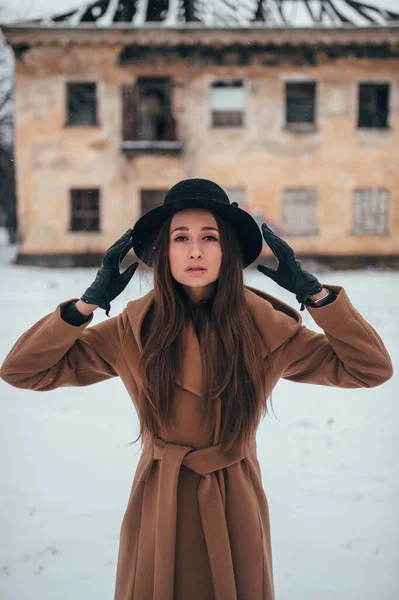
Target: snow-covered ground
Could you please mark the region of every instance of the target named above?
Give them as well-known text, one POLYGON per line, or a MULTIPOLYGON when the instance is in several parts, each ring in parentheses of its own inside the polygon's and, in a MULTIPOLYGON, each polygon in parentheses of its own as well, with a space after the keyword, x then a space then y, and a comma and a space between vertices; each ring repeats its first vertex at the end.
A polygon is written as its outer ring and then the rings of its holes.
MULTIPOLYGON (((373 389, 345 390, 280 381, 273 394, 274 415, 266 417, 258 431, 258 451, 271 518, 276 600, 396 600, 399 596, 398 552, 398 432, 399 406, 395 375, 388 383, 373 389)), ((113 596, 120 527, 140 451, 139 444, 128 445, 138 434, 137 418, 126 390, 118 378, 86 388, 65 388, 42 394, 15 389, 0 380, 0 599, 5 600, 110 600, 113 596)), ((54 309, 60 301, 81 295, 93 279, 97 269, 56 270, 12 266, 9 262, 16 250, 0 245, 0 363, 18 337, 37 320, 54 309)), ((321 282, 343 285, 354 305, 380 334, 398 369, 399 272, 368 271, 318 273, 321 282)), ((247 272, 247 283, 270 293, 298 308, 295 298, 255 270, 247 272)), ((113 304, 112 315, 119 313, 128 301, 146 293, 150 284, 136 278, 113 304)), ((320 331, 306 311, 302 313, 305 324, 320 331)), ((105 318, 103 310, 95 314, 95 323, 105 318)))

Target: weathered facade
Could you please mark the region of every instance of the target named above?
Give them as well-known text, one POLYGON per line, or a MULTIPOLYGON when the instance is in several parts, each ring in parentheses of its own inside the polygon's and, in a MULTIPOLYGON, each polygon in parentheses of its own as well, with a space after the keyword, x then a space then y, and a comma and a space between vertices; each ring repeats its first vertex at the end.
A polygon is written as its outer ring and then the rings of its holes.
POLYGON ((303 256, 317 256, 322 261, 341 266, 361 264, 398 265, 399 259, 399 27, 316 29, 221 28, 145 26, 141 27, 53 26, 7 27, 3 33, 15 52, 15 136, 19 226, 22 239, 18 262, 29 264, 96 264, 104 251, 147 209, 161 201, 163 192, 182 178, 203 177, 215 180, 250 210, 260 210, 267 221, 303 256))

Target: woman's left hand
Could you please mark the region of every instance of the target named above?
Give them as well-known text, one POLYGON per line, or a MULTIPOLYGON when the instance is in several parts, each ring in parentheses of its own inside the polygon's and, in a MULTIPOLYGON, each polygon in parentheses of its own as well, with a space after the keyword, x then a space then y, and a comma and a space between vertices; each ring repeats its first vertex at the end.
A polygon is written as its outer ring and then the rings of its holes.
POLYGON ((319 282, 315 276, 303 269, 292 248, 283 240, 278 236, 263 222, 262 229, 263 237, 278 261, 278 268, 275 270, 269 267, 262 265, 258 265, 257 269, 265 275, 269 277, 279 285, 292 293, 296 294, 296 298, 299 303, 303 303, 308 297, 318 293, 323 289, 323 285, 319 282))

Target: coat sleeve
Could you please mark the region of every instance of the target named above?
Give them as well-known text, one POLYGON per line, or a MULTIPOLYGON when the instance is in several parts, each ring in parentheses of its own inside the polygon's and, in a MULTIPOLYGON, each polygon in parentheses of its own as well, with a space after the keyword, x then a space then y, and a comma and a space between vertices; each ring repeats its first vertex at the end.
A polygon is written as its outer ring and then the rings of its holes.
POLYGON ((324 330, 324 334, 315 332, 304 326, 280 348, 279 357, 283 378, 296 382, 348 388, 364 387, 369 388, 381 385, 392 377, 393 371, 391 359, 380 337, 370 324, 364 319, 351 303, 344 289, 339 286, 328 285, 324 286, 336 292, 337 297, 331 304, 318 308, 306 307, 318 326, 324 330))
POLYGON ((118 375, 118 357, 125 331, 125 311, 120 315, 108 319, 92 327, 87 327, 93 319, 93 314, 89 320, 80 326, 74 326, 64 321, 61 316, 61 310, 70 300, 60 304, 54 311, 38 321, 19 338, 6 357, 0 369, 1 378, 14 387, 39 391, 46 391, 65 386, 87 386, 114 377, 118 375))

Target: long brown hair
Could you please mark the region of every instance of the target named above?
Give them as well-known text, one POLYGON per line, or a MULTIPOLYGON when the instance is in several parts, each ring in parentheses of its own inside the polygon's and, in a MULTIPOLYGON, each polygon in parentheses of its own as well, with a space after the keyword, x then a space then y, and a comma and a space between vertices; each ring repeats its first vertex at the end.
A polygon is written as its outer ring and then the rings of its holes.
MULTIPOLYGON (((203 431, 213 431, 216 424, 214 408, 216 397, 221 399, 221 419, 219 440, 226 455, 235 458, 242 442, 248 441, 262 416, 267 412, 267 389, 263 359, 258 346, 259 334, 244 295, 243 267, 243 257, 234 229, 227 219, 215 213, 221 239, 222 259, 217 286, 211 309, 202 314, 199 340, 201 352, 204 395, 201 427, 203 431)), ((143 351, 140 362, 141 387, 138 400, 140 423, 140 436, 147 434, 158 436, 171 417, 171 406, 183 356, 182 335, 184 324, 188 314, 187 305, 190 301, 181 291, 180 286, 171 275, 168 256, 170 217, 150 240, 143 258, 154 270, 154 301, 143 323, 142 334, 143 351)), ((271 383, 271 369, 269 369, 269 380, 271 383)))

